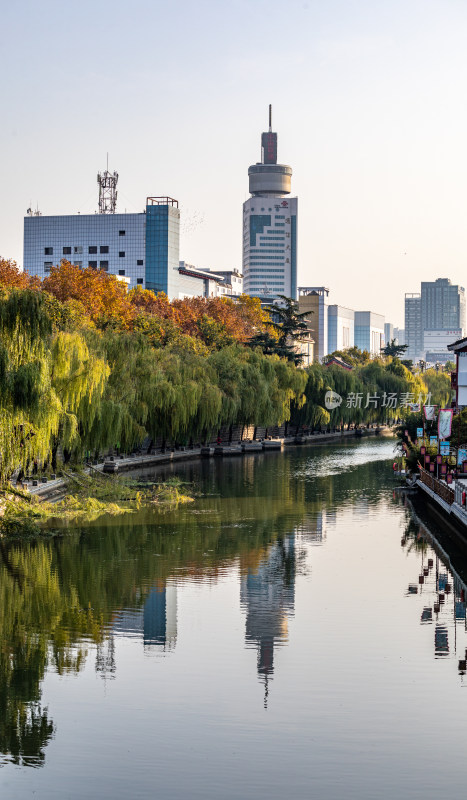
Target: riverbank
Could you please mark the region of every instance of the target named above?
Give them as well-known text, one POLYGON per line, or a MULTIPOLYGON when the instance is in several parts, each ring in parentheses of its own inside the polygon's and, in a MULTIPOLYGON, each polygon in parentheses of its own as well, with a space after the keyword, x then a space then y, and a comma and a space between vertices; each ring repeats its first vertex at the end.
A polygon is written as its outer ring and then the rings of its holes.
MULTIPOLYGON (((316 445, 334 443, 344 439, 356 438, 355 429, 351 430, 283 437, 279 439, 260 442, 242 443, 244 445, 254 445, 244 449, 239 445, 224 445, 204 447, 181 448, 177 450, 145 454, 135 454, 127 456, 113 456, 85 468, 85 472, 91 476, 93 472, 104 473, 114 464, 116 474, 123 474, 140 469, 204 458, 233 457, 262 453, 274 449, 280 450, 285 447, 308 447, 316 445), (254 447, 263 444, 267 446, 254 447)), ((58 477, 53 479, 43 478, 23 482, 22 488, 32 496, 36 496, 42 501, 56 502, 64 497, 69 491, 69 479, 65 477, 58 477)), ((387 426, 374 427, 361 429, 361 437, 379 435, 392 436, 392 429, 387 426)))
POLYGON ((420 494, 427 500, 430 509, 444 524, 448 526, 457 542, 463 549, 467 549, 467 512, 465 502, 465 497, 467 490, 467 479, 457 479, 450 487, 422 469, 415 483, 420 494))

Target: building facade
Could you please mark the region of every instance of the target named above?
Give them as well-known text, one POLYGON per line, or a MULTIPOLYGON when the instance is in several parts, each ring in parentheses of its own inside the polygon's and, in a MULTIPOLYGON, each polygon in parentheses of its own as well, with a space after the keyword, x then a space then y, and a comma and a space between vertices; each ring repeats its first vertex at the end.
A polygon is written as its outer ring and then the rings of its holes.
POLYGON ((328 354, 328 301, 329 289, 325 287, 299 287, 299 313, 307 313, 308 315, 305 319, 314 341, 314 355, 315 359, 320 360, 328 354))
POLYGON ((249 189, 251 196, 243 205, 243 263, 244 291, 251 296, 259 297, 264 304, 274 302, 281 295, 297 299, 297 218, 298 202, 297 198, 290 198, 292 170, 290 166, 277 164, 277 134, 271 131, 271 115, 269 131, 262 134, 261 162, 249 167, 249 189))
POLYGON ((363 351, 365 350, 372 355, 379 355, 384 343, 384 317, 371 311, 355 311, 355 332, 354 339, 356 347, 363 351))
POLYGON ((354 346, 354 336, 355 312, 351 309, 337 305, 328 305, 328 354, 337 350, 341 351, 354 346))
POLYGON ((399 345, 403 345, 406 343, 405 340, 405 329, 395 327, 393 332, 394 340, 395 338, 395 343, 399 345))
POLYGON ((418 361, 423 355, 423 341, 421 309, 421 297, 420 293, 405 293, 405 342, 408 346, 406 353, 406 357, 414 361, 418 361))
POLYGON ((386 345, 391 343, 394 338, 394 326, 390 323, 385 323, 384 326, 384 337, 385 343, 386 345))
POLYGON ((450 280, 446 278, 438 278, 434 282, 421 282, 421 313, 422 329, 435 331, 465 329, 465 291, 463 287, 451 284, 450 280))
POLYGON ((178 297, 182 289, 183 280, 179 272, 179 243, 180 213, 177 201, 169 197, 155 198, 149 197, 146 202, 146 210, 142 213, 122 214, 104 213, 88 215, 71 215, 55 216, 29 215, 24 218, 24 242, 23 267, 28 273, 43 278, 64 259, 82 268, 91 268, 129 279, 128 283, 131 288, 138 285, 156 291, 163 291, 172 299, 178 297))
POLYGON ((408 346, 407 357, 415 361, 422 359, 428 362, 445 361, 449 359, 447 344, 455 338, 459 338, 464 335, 466 323, 465 296, 465 289, 459 285, 453 285, 448 278, 439 278, 434 281, 421 282, 421 293, 405 294, 405 342, 408 346))

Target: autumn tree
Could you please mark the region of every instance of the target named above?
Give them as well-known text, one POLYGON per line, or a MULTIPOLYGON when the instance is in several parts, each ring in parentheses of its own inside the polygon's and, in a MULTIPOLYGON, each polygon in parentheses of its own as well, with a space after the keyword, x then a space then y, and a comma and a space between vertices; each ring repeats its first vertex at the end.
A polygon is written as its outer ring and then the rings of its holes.
POLYGON ((74 300, 80 302, 92 320, 100 327, 105 327, 109 325, 120 325, 127 328, 131 326, 135 311, 129 299, 126 284, 115 277, 101 270, 84 269, 63 260, 60 266, 52 267, 50 273, 43 281, 43 289, 63 302, 74 300))

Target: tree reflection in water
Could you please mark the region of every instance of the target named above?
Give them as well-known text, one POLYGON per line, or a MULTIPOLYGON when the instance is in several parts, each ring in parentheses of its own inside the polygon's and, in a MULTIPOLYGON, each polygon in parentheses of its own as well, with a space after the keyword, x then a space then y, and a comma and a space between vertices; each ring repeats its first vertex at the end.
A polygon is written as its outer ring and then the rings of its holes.
POLYGON ((373 464, 363 464, 340 473, 327 474, 323 467, 327 449, 315 460, 321 471, 303 477, 298 470, 305 458, 299 453, 268 459, 247 457, 233 464, 188 465, 179 471, 189 479, 198 481, 203 496, 192 506, 160 514, 146 510, 125 518, 103 519, 86 527, 69 529, 64 537, 20 544, 0 542, 0 640, 0 750, 9 762, 39 767, 44 761, 45 746, 54 734, 54 725, 41 701, 41 683, 48 668, 62 674, 81 671, 91 648, 95 656, 95 669, 104 678, 114 677, 116 669, 113 634, 124 614, 142 615, 145 647, 176 645, 173 628, 170 632, 168 586, 175 575, 178 583, 185 578, 215 580, 229 568, 241 564, 241 601, 246 611, 246 640, 258 649, 258 673, 266 685, 274 670, 274 647, 287 641, 287 621, 294 611, 295 578, 300 560, 296 537, 322 540, 322 530, 318 531, 323 509, 364 502, 365 513, 371 504, 381 502, 381 480, 373 464), (153 621, 162 608, 166 618, 161 627, 153 621))

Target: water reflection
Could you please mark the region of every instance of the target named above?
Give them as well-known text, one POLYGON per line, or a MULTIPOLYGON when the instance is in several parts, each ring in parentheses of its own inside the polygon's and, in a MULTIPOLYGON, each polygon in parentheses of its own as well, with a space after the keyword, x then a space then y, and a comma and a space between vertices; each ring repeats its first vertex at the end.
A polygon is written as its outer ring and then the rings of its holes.
MULTIPOLYGON (((392 445, 337 446, 307 455, 305 451, 225 462, 180 465, 181 476, 195 483, 202 496, 192 506, 157 517, 144 511, 126 520, 112 518, 78 529, 62 538, 23 545, 3 543, 0 553, 0 595, 2 606, 0 621, 0 750, 8 760, 18 764, 40 766, 55 726, 41 700, 42 682, 47 671, 61 674, 82 672, 92 653, 96 672, 103 679, 119 680, 118 641, 129 639, 142 655, 176 659, 182 641, 183 619, 180 598, 185 584, 222 582, 226 577, 238 576, 240 607, 244 614, 244 645, 257 652, 256 675, 264 685, 265 705, 276 666, 277 648, 287 644, 290 619, 294 616, 298 576, 310 574, 310 564, 304 564, 304 551, 317 544, 324 553, 344 512, 349 509, 356 519, 356 528, 380 509, 387 515, 388 499, 385 459, 391 458, 392 445), (340 459, 342 472, 335 471, 340 459)), ((427 596, 434 567, 421 587, 415 574, 416 595, 421 600, 420 619, 430 625, 429 609, 438 626, 435 641, 436 653, 453 646, 452 620, 446 620, 447 601, 437 613, 427 596)), ((411 548, 422 560, 421 573, 429 562, 429 553, 415 521, 404 535, 406 549, 411 548)), ((463 599, 450 576, 458 620, 463 599)), ((434 594, 448 596, 439 581, 434 594)), ((438 578, 449 570, 440 567, 438 578)))
POLYGON ((435 658, 443 658, 451 657, 458 660, 458 671, 462 679, 466 671, 467 645, 467 586, 465 574, 461 575, 460 571, 465 571, 466 565, 465 555, 459 552, 453 543, 446 539, 446 534, 430 518, 420 517, 421 511, 418 498, 404 494, 399 500, 407 507, 408 517, 401 545, 406 551, 418 556, 418 577, 408 585, 407 596, 418 596, 419 602, 423 604, 420 616, 420 624, 434 624, 433 650, 435 658))
POLYGON ((150 589, 141 609, 126 609, 117 613, 112 628, 114 633, 131 637, 136 636, 143 639, 145 651, 149 652, 152 648, 165 650, 171 650, 175 648, 177 637, 177 586, 161 582, 150 589))
POLYGON ((257 669, 264 682, 265 692, 264 704, 267 705, 268 683, 274 672, 274 644, 286 644, 288 635, 288 617, 292 615, 294 610, 296 562, 296 551, 295 534, 277 539, 260 559, 257 567, 250 567, 241 580, 241 602, 246 611, 246 630, 245 634, 246 644, 257 648, 257 669))

